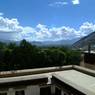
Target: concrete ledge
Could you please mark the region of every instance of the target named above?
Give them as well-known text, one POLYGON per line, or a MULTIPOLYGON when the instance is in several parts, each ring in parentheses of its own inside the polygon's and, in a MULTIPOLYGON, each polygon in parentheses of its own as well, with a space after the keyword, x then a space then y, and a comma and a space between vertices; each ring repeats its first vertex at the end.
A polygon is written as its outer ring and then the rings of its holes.
POLYGON ((37 74, 46 73, 60 71, 65 70, 72 69, 72 65, 68 65, 68 66, 54 67, 40 68, 36 69, 32 69, 20 70, 10 71, 0 72, 0 78, 9 77, 21 76, 30 75, 37 74))
POLYGON ((10 87, 8 88, 13 87, 19 86, 23 85, 21 86, 34 85, 41 85, 45 84, 46 85, 48 81, 48 77, 44 75, 29 75, 25 76, 13 77, 4 78, 0 78, 0 90, 2 88, 4 88, 8 87, 6 88, 10 87))
POLYGON ((95 71, 90 69, 79 66, 75 65, 74 66, 73 64, 72 69, 74 69, 81 72, 91 76, 94 76, 95 78, 95 71))
POLYGON ((79 66, 75 65, 68 65, 68 66, 54 67, 40 68, 34 69, 30 69, 20 70, 10 71, 0 72, 0 78, 9 77, 21 76, 30 75, 38 74, 47 73, 61 71, 66 70, 75 69, 76 70, 84 73, 95 77, 95 71, 94 70, 90 70, 90 69, 79 66))

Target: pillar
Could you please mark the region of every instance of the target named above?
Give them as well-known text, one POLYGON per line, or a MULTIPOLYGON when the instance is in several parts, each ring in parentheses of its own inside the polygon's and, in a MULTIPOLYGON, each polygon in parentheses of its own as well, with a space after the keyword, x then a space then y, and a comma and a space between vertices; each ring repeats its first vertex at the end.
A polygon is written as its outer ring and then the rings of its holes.
POLYGON ((13 88, 9 88, 8 93, 8 95, 15 95, 15 90, 13 88))
POLYGON ((40 87, 38 86, 27 86, 27 88, 25 90, 25 95, 40 95, 40 87))
POLYGON ((64 93, 62 89, 61 91, 61 95, 64 95, 64 93))
POLYGON ((55 95, 55 85, 52 85, 51 88, 51 94, 54 95, 55 95))

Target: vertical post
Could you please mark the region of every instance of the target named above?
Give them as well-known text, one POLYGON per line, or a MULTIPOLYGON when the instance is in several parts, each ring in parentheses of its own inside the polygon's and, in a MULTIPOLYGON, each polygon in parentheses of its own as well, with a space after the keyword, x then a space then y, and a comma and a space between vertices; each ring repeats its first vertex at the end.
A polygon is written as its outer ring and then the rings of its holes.
POLYGON ((51 95, 55 95, 55 85, 51 85, 51 95))
POLYGON ((64 92, 65 91, 61 90, 61 95, 64 95, 64 92))
POLYGON ((9 88, 8 93, 8 95, 15 95, 15 90, 13 88, 9 88))
POLYGON ((40 95, 40 87, 38 86, 28 86, 25 90, 25 95, 40 95))
POLYGON ((89 42, 88 47, 88 52, 90 55, 91 51, 91 44, 89 42))

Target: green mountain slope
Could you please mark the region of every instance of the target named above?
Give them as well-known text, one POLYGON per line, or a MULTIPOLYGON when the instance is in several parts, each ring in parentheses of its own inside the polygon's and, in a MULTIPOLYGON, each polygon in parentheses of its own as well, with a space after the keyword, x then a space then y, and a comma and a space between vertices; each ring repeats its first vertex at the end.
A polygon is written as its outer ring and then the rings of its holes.
POLYGON ((95 45, 95 32, 93 32, 88 35, 82 38, 73 44, 72 47, 77 48, 83 48, 88 46, 89 44, 93 46, 95 45))

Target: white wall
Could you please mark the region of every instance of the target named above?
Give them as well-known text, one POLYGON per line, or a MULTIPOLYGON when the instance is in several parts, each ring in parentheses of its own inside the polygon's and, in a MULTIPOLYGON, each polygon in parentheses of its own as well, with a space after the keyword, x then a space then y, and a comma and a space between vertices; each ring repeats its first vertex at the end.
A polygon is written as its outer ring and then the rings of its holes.
POLYGON ((40 95, 40 87, 36 85, 37 86, 28 86, 25 90, 25 95, 40 95))
POLYGON ((26 95, 40 95, 40 87, 37 85, 33 85, 35 86, 28 86, 24 88, 20 88, 22 89, 18 88, 14 89, 15 88, 9 88, 8 90, 4 91, 0 91, 0 93, 7 93, 7 95, 15 95, 15 92, 18 91, 24 90, 25 94, 26 95))
POLYGON ((13 88, 9 88, 7 95, 15 95, 15 90, 13 88))

